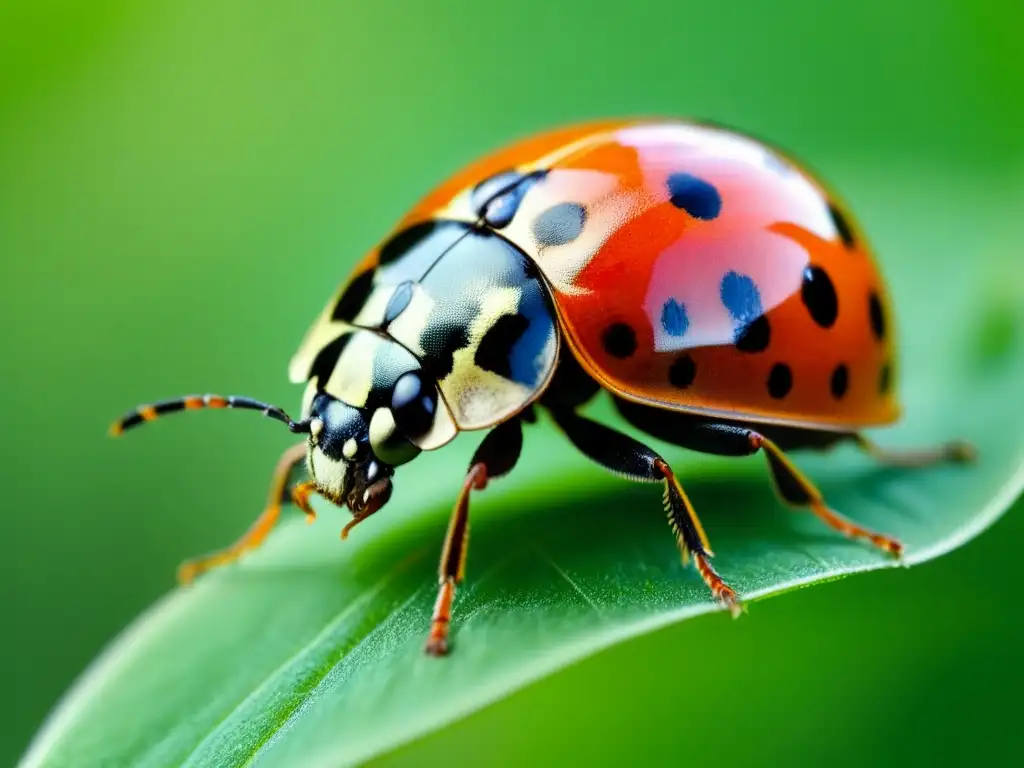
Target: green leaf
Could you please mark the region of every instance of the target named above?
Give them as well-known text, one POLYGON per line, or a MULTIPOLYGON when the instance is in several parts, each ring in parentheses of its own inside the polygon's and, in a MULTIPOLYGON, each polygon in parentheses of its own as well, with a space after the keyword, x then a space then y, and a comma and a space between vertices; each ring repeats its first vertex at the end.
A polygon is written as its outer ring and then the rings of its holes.
MULTIPOLYGON (((315 527, 288 520, 260 552, 169 595, 126 631, 76 684, 31 746, 25 765, 335 765, 360 762, 415 739, 603 648, 664 625, 716 610, 695 572, 682 566, 661 510, 658 487, 631 485, 592 468, 544 424, 528 430, 524 460, 511 479, 499 480, 474 500, 468 579, 457 598, 453 655, 441 661, 421 652, 435 592, 435 570, 447 513, 478 435, 404 468, 387 511, 359 527, 343 545, 336 538, 343 517, 325 506, 315 527)), ((1019 400, 1024 371, 1024 298, 1014 250, 994 251, 968 262, 936 221, 956 221, 930 209, 920 221, 879 219, 893 253, 928 254, 927 270, 911 257, 886 261, 904 334, 901 392, 907 407, 902 426, 874 436, 886 446, 917 446, 966 437, 981 451, 978 464, 913 471, 880 468, 851 448, 795 457, 836 509, 859 521, 902 538, 908 566, 939 556, 978 535, 1014 501, 1024 484, 1024 457, 1019 400), (977 264, 1003 265, 990 274, 977 264)), ((772 495, 762 459, 720 460, 658 445, 677 467, 718 554, 715 565, 753 607, 740 621, 758 621, 756 600, 800 586, 897 564, 866 546, 844 540, 808 514, 785 509, 772 495)), ((605 401, 590 410, 618 424, 605 401)))

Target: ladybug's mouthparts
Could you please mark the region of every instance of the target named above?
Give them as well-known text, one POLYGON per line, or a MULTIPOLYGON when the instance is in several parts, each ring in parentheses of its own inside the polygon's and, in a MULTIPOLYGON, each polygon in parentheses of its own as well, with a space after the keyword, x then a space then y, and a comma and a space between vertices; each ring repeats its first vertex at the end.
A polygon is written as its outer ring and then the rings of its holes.
POLYGON ((356 517, 365 517, 377 511, 387 503, 392 493, 392 480, 393 470, 383 466, 375 459, 367 462, 356 464, 349 464, 346 472, 345 485, 343 492, 344 503, 356 517))
POLYGON ((356 473, 349 472, 346 476, 346 481, 352 478, 357 482, 347 485, 345 496, 345 504, 350 510, 353 516, 351 521, 345 525, 341 533, 341 539, 346 539, 352 528, 375 513, 385 505, 391 497, 393 468, 387 467, 383 468, 375 462, 354 466, 364 471, 356 473), (382 472, 383 476, 377 477, 382 472))

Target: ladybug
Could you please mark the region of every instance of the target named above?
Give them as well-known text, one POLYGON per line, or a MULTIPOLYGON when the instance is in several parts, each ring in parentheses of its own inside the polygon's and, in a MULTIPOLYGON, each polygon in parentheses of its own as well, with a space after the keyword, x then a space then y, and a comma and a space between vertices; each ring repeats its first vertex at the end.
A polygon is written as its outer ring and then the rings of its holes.
POLYGON ((892 454, 860 433, 898 419, 892 306, 864 233, 835 195, 795 160, 753 138, 716 125, 688 121, 623 119, 569 126, 533 136, 484 157, 427 194, 366 257, 328 303, 290 363, 290 380, 306 385, 299 421, 279 408, 244 397, 191 396, 140 407, 113 425, 114 434, 173 411, 207 408, 251 408, 284 423, 304 440, 284 454, 274 475, 266 511, 234 546, 183 565, 178 575, 185 582, 258 546, 276 523, 283 501, 292 501, 311 518, 314 492, 352 512, 341 538, 389 502, 396 468, 451 441, 460 431, 487 430, 464 479, 442 547, 439 590, 425 649, 436 656, 447 652, 453 598, 465 566, 470 495, 513 469, 522 449, 522 426, 542 407, 574 446, 600 466, 634 481, 661 484, 672 533, 716 600, 736 614, 741 608, 736 594, 711 564, 712 546, 670 463, 643 442, 579 414, 577 410, 604 389, 628 424, 645 434, 693 450, 732 457, 764 453, 778 493, 787 504, 807 509, 837 531, 900 556, 900 542, 858 525, 829 508, 818 489, 789 459, 786 452, 853 442, 882 462, 904 466, 968 460, 972 449, 960 441, 918 452, 892 454), (289 487, 292 470, 305 461, 310 479, 289 487))

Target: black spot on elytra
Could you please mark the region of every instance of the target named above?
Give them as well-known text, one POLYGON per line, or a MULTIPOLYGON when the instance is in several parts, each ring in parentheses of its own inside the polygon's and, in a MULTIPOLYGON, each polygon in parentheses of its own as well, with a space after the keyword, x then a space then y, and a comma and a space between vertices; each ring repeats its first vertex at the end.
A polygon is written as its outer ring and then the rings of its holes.
POLYGON ((448 324, 438 322, 428 324, 421 337, 421 344, 426 354, 422 363, 425 371, 436 381, 440 381, 450 374, 454 367, 454 355, 458 350, 466 347, 470 343, 466 326, 460 323, 448 324))
POLYGON ((830 203, 828 207, 829 214, 841 240, 847 248, 854 248, 856 244, 856 240, 849 222, 839 207, 835 203, 830 203))
POLYGON ((833 326, 838 316, 838 300, 834 285, 826 272, 820 266, 809 266, 804 271, 801 292, 802 300, 815 323, 821 327, 826 329, 833 326))
POLYGON ((839 364, 833 371, 830 381, 830 390, 833 397, 837 399, 844 397, 848 390, 849 384, 849 372, 846 364, 839 364))
POLYGON ((378 259, 381 265, 388 264, 400 258, 420 244, 436 231, 439 223, 432 221, 427 221, 405 229, 397 233, 381 247, 378 259))
POLYGON ((793 383, 791 370, 789 366, 783 363, 777 363, 773 367, 768 378, 767 383, 768 392, 772 398, 781 399, 787 396, 791 389, 793 383))
POLYGON ((735 337, 735 345, 737 349, 744 352, 755 353, 762 352, 768 348, 770 342, 771 332, 769 321, 765 315, 762 315, 755 320, 740 327, 737 331, 735 337))
POLYGON ((518 314, 511 315, 507 314, 500 317, 483 336, 477 349, 474 359, 475 364, 482 369, 509 379, 513 379, 511 359, 514 347, 529 327, 529 319, 518 314))
POLYGON ((586 219, 586 210, 582 205, 571 202, 563 202, 552 206, 537 216, 533 223, 533 235, 539 245, 546 246, 560 246, 571 242, 577 238, 583 230, 586 219))
POLYGON ((679 209, 686 211, 690 216, 702 220, 711 220, 716 218, 720 213, 722 202, 718 190, 711 184, 688 173, 677 172, 670 175, 667 180, 667 185, 672 205, 679 209))
POLYGON ((685 389, 692 385, 696 375, 696 365, 691 356, 686 353, 675 360, 670 367, 668 372, 668 376, 670 384, 679 389, 685 389))
POLYGON ((877 293, 872 292, 869 297, 869 313, 872 330, 876 339, 880 341, 884 340, 886 333, 886 320, 884 310, 880 299, 877 293))
POLYGON ((395 320, 408 306, 411 301, 413 293, 413 285, 412 281, 405 281, 396 288, 389 301, 384 314, 384 321, 385 325, 389 324, 395 320))
POLYGON ((886 363, 882 367, 879 374, 878 387, 880 395, 886 395, 890 392, 892 384, 892 371, 890 363, 886 363))
POLYGON ((373 288, 374 270, 370 269, 356 276, 348 285, 335 305, 332 314, 332 320, 351 322, 356 316, 365 304, 373 288))
POLYGON ((342 354, 352 337, 352 333, 344 333, 322 348, 316 356, 311 366, 308 380, 317 379, 320 388, 324 387, 337 365, 342 354))
POLYGON ((635 353, 637 346, 636 334, 633 328, 624 323, 614 323, 607 328, 602 337, 602 343, 605 350, 610 356, 621 359, 626 359, 635 353))
POLYGON ((741 324, 751 323, 764 313, 758 288, 751 277, 730 270, 723 276, 720 286, 720 299, 735 321, 741 324))

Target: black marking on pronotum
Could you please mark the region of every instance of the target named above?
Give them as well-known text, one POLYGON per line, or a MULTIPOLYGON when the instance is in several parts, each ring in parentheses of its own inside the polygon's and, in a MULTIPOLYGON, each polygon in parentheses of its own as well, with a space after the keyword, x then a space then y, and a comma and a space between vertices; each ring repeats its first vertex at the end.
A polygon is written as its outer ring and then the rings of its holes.
POLYGON ((436 381, 440 381, 449 375, 454 370, 454 355, 458 350, 466 347, 469 343, 467 326, 459 322, 458 318, 454 318, 449 322, 430 322, 421 335, 421 345, 426 353, 423 363, 424 370, 436 381))
POLYGON ((529 320, 521 314, 508 314, 500 316, 483 336, 476 351, 474 359, 475 364, 482 369, 496 374, 508 379, 512 379, 512 356, 514 347, 529 327, 529 320))
POLYGON ((435 221, 428 221, 405 229, 397 233, 381 246, 378 259, 380 264, 386 265, 400 258, 426 239, 438 229, 439 223, 435 221))
POLYGON ((371 268, 361 273, 350 282, 336 303, 332 313, 332 319, 338 321, 351 322, 363 307, 373 288, 375 270, 371 268))
POLYGON ((311 380, 316 379, 320 388, 324 387, 335 369, 344 350, 351 340, 353 333, 345 332, 321 349, 317 354, 311 366, 307 378, 311 380))
POLYGON ((415 224, 395 234, 380 248, 378 269, 382 274, 395 283, 405 279, 419 280, 445 254, 472 230, 471 226, 462 222, 442 220, 430 220, 415 224))

